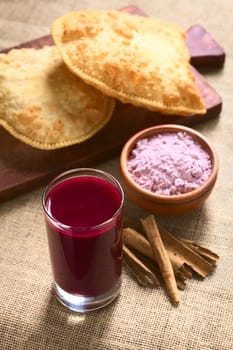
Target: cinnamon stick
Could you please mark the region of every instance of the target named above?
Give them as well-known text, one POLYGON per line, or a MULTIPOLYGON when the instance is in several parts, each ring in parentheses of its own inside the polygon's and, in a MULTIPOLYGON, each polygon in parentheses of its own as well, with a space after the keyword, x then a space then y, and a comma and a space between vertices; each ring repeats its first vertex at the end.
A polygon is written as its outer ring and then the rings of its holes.
POLYGON ((123 229, 123 242, 128 246, 136 250, 145 256, 146 256, 151 259, 154 260, 154 256, 152 251, 151 246, 148 240, 140 233, 133 229, 128 227, 123 229))
POLYGON ((189 247, 194 251, 213 264, 214 264, 219 260, 219 256, 215 253, 213 252, 209 249, 201 246, 194 242, 193 241, 181 238, 179 238, 179 240, 186 244, 189 247))
MULTIPOLYGON (((155 258, 149 241, 140 233, 133 229, 128 227, 128 228, 123 229, 123 242, 128 246, 134 249, 143 255, 156 262, 156 258, 155 258)), ((177 278, 175 278, 179 280, 179 271, 182 270, 182 272, 186 277, 187 278, 191 278, 192 276, 192 272, 190 268, 186 265, 185 267, 184 265, 184 261, 180 259, 179 255, 175 255, 168 250, 167 251, 168 255, 172 265, 174 273, 177 278)))
POLYGON ((200 255, 192 249, 185 243, 180 240, 171 234, 166 230, 163 228, 164 229, 160 229, 160 231, 161 237, 167 250, 169 250, 171 254, 175 256, 179 256, 181 260, 189 266, 198 274, 203 278, 210 274, 213 270, 214 269, 214 265, 205 259, 200 255))
POLYGON ((160 283, 159 281, 153 272, 140 260, 137 257, 130 249, 123 244, 123 252, 128 264, 131 268, 139 284, 143 286, 148 286, 149 284, 148 278, 156 288, 160 287, 160 283))
POLYGON ((156 223, 153 215, 150 215, 146 218, 141 220, 142 225, 144 229, 150 243, 155 258, 158 264, 163 278, 166 284, 169 295, 173 304, 176 305, 179 303, 179 293, 178 291, 174 273, 172 267, 171 263, 165 248, 162 240, 156 223))
MULTIPOLYGON (((146 286, 149 284, 148 279, 149 277, 148 270, 157 276, 162 272, 163 265, 159 261, 159 252, 164 258, 164 250, 168 257, 174 274, 173 279, 173 284, 175 276, 176 285, 178 289, 185 290, 187 279, 191 279, 194 271, 204 278, 214 269, 219 258, 219 256, 208 249, 199 245, 193 241, 177 237, 176 237, 163 228, 158 228, 156 222, 150 215, 149 220, 149 231, 153 231, 153 235, 154 249, 152 249, 153 244, 148 240, 149 236, 145 229, 147 238, 142 234, 131 228, 123 228, 123 238, 124 246, 132 248, 136 252, 135 256, 137 260, 127 257, 127 253, 125 256, 129 265, 139 284, 146 286), (155 240, 154 233, 156 237, 155 240)), ((177 296, 177 291, 171 287, 172 283, 168 281, 167 274, 166 272, 163 276, 166 283, 169 295, 174 304, 174 296, 172 293, 176 295, 177 299, 179 300, 179 295, 177 296)), ((148 226, 148 217, 145 220, 141 220, 144 228, 144 226, 148 226)))

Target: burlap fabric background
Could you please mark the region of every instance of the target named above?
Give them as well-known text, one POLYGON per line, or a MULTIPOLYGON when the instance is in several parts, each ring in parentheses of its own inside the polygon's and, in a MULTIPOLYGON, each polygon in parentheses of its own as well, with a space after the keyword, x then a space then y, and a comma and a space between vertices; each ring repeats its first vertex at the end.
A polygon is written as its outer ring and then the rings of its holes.
MULTIPOLYGON (((84 316, 70 312, 58 303, 51 292, 51 277, 49 259, 41 205, 42 187, 0 205, 0 350, 21 349, 35 350, 50 349, 80 349, 101 350, 132 349, 219 350, 233 349, 233 281, 232 277, 233 265, 233 224, 232 213, 233 203, 232 192, 233 188, 232 165, 233 138, 232 133, 233 125, 232 112, 233 108, 232 95, 233 87, 232 30, 233 6, 231 0, 217 1, 165 0, 163 1, 138 1, 134 3, 150 14, 182 25, 185 29, 194 24, 203 24, 226 50, 227 57, 224 69, 205 73, 206 78, 223 98, 223 111, 220 118, 195 126, 207 137, 217 150, 220 160, 220 173, 214 192, 203 207, 194 213, 177 218, 158 218, 159 222, 169 227, 171 231, 178 235, 195 240, 217 252, 221 258, 217 268, 213 275, 202 281, 196 278, 188 283, 186 290, 182 292, 180 305, 176 308, 171 305, 163 289, 144 289, 139 287, 124 266, 121 294, 115 303, 101 310, 84 316)), ((51 21, 67 11, 91 8, 117 8, 128 5, 128 1, 120 1, 24 0, 16 1, 0 0, 0 50, 49 33, 51 21)), ((139 218, 147 214, 126 199, 125 225, 139 226, 139 218)), ((96 166, 110 172, 120 179, 118 158, 96 166)))

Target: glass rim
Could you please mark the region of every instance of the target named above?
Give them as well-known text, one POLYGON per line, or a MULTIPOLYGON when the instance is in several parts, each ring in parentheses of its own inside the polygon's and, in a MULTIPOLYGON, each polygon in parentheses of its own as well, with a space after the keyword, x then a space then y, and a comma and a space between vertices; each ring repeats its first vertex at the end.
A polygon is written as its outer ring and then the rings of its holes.
POLYGON ((69 230, 72 229, 72 231, 83 232, 87 230, 92 231, 98 230, 107 225, 111 223, 119 214, 122 211, 124 203, 124 192, 122 187, 120 183, 114 176, 107 172, 99 169, 91 168, 72 168, 74 169, 67 170, 61 173, 56 176, 48 183, 43 191, 42 196, 42 206, 45 214, 55 226, 62 229, 68 233, 69 230), (51 215, 48 211, 46 205, 46 201, 47 195, 53 187, 59 183, 64 181, 68 178, 76 177, 85 175, 84 173, 89 176, 93 176, 102 178, 110 183, 115 184, 118 189, 121 196, 121 200, 120 204, 118 208, 110 218, 101 223, 97 225, 91 226, 77 226, 67 225, 62 223, 51 215))

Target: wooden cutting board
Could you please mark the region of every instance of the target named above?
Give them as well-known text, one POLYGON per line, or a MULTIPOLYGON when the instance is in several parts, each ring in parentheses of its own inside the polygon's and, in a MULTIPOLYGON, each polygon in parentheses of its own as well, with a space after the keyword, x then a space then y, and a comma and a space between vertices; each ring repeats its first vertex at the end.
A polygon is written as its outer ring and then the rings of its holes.
MULTIPOLYGON (((106 160, 118 155, 123 145, 131 135, 144 128, 154 125, 171 123, 182 124, 190 126, 199 122, 204 122, 209 119, 217 117, 221 113, 222 103, 221 97, 218 94, 195 68, 193 68, 196 79, 196 83, 204 99, 206 106, 208 112, 204 115, 195 115, 188 117, 166 116, 127 104, 117 103, 116 109, 112 118, 106 126, 90 139, 80 144, 57 150, 47 151, 36 149, 19 141, 14 138, 6 131, 0 127, 0 201, 6 200, 46 183, 53 177, 59 173, 65 170, 76 167, 94 167, 98 162, 106 160)), ((206 66, 216 68, 223 65, 225 57, 224 51, 203 27, 197 26, 193 26, 187 32, 187 45, 189 49, 191 57, 196 68, 206 66), (203 36, 205 41, 208 40, 209 45, 203 45, 203 36)), ((16 47, 29 47, 40 48, 47 44, 52 45, 52 37, 50 35, 22 44, 16 47)), ((137 7, 133 6, 129 6, 121 10, 135 14, 146 15, 137 7)), ((7 49, 4 52, 11 50, 7 49)))

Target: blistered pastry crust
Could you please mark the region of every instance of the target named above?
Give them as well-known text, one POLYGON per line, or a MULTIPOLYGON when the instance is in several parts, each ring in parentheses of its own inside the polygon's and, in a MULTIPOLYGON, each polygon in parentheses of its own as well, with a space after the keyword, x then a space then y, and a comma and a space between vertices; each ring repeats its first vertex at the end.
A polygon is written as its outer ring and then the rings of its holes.
POLYGON ((86 140, 92 136, 103 127, 110 119, 114 109, 115 104, 115 100, 104 95, 99 91, 84 82, 70 71, 64 63, 56 47, 45 47, 41 49, 23 49, 13 50, 6 54, 0 54, 0 124, 14 136, 24 142, 41 149, 55 149, 79 143, 86 140))
POLYGON ((195 79, 189 62, 190 58, 185 42, 185 33, 177 26, 159 20, 137 16, 115 11, 96 10, 90 11, 70 13, 55 20, 52 26, 52 33, 55 43, 68 67, 78 76, 105 94, 118 99, 125 103, 130 103, 166 114, 185 115, 204 114, 206 110, 203 100, 195 84, 195 79))

